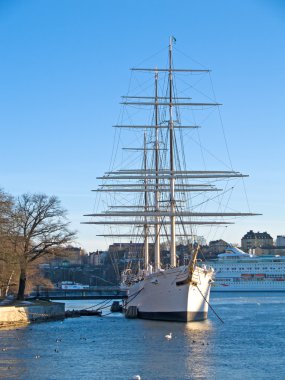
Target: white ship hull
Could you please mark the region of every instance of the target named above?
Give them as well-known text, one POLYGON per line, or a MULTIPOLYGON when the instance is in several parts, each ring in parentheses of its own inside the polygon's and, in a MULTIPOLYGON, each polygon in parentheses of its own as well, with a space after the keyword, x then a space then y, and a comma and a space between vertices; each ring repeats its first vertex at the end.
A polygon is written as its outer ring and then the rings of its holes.
POLYGON ((189 281, 189 271, 188 267, 184 266, 154 273, 147 276, 142 280, 132 285, 129 290, 128 298, 126 304, 126 310, 131 306, 137 307, 137 317, 146 319, 176 321, 180 321, 184 322, 206 320, 208 312, 208 306, 212 276, 212 270, 208 270, 196 267, 191 281, 189 281))

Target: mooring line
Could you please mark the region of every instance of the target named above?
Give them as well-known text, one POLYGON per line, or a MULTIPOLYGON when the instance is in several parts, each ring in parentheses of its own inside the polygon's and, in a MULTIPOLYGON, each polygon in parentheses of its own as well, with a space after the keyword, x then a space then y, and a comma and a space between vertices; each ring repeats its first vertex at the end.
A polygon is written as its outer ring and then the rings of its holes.
POLYGON ((197 287, 197 288, 204 299, 210 308, 216 316, 221 322, 221 323, 225 323, 224 322, 219 316, 214 309, 207 300, 202 293, 198 286, 197 287))

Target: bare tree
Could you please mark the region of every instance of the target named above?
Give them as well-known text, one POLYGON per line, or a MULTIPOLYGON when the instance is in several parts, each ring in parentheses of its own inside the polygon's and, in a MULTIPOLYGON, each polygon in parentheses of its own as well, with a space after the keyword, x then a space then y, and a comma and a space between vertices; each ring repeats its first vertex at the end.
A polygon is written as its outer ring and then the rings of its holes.
POLYGON ((8 227, 9 217, 10 217, 13 205, 13 200, 11 196, 6 193, 0 188, 0 238, 2 238, 6 235, 8 227))
POLYGON ((20 269, 19 282, 19 286, 17 298, 23 300, 25 291, 27 275, 27 271, 32 262, 43 256, 51 253, 60 247, 62 247, 74 240, 76 233, 69 230, 69 223, 66 218, 66 211, 61 206, 60 202, 56 196, 48 196, 44 194, 24 194, 18 198, 15 202, 12 218, 13 227, 10 232, 10 236, 13 241, 15 251, 18 258, 20 269))
POLYGON ((6 290, 11 282, 11 275, 17 271, 17 262, 13 253, 13 248, 10 241, 9 237, 10 225, 10 219, 13 207, 13 198, 1 189, 0 190, 0 292, 1 296, 5 294, 6 290))

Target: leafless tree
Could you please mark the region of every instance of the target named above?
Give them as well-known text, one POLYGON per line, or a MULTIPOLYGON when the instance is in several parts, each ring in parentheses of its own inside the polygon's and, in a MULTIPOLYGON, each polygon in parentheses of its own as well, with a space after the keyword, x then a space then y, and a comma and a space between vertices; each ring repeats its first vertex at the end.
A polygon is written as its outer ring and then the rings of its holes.
POLYGON ((9 217, 10 217, 13 205, 13 200, 11 196, 6 193, 1 189, 0 190, 0 238, 4 236, 6 234, 8 227, 9 217))
POLYGON ((56 196, 48 196, 44 194, 24 194, 15 200, 15 204, 13 209, 12 222, 12 227, 10 231, 10 236, 13 243, 20 267, 19 286, 17 298, 24 299, 28 267, 37 259, 45 255, 53 253, 53 251, 68 244, 73 241, 76 235, 74 231, 69 230, 69 223, 66 217, 66 211, 61 206, 60 202, 56 196))
POLYGON ((5 292, 8 286, 11 275, 17 271, 17 262, 15 258, 9 237, 10 225, 11 216, 13 207, 13 198, 1 189, 0 190, 0 292, 2 296, 5 292))

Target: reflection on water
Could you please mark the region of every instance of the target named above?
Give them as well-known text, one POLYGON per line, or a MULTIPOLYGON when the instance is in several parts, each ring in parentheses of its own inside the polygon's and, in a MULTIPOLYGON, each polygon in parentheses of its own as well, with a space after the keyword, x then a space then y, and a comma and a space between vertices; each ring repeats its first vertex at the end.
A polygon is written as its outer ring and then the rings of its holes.
POLYGON ((29 326, 29 323, 20 323, 18 324, 10 325, 10 326, 8 325, 4 326, 0 326, 0 331, 17 330, 21 328, 25 328, 29 326))
POLYGON ((1 328, 0 333, 0 348, 1 352, 0 367, 0 379, 18 379, 23 378, 26 371, 26 367, 27 363, 22 355, 18 355, 19 351, 23 350, 25 346, 24 340, 21 339, 22 333, 29 326, 26 324, 23 324, 12 327, 13 326, 5 327, 1 328))
MULTIPOLYGON (((35 380, 70 380, 74 379, 125 380, 130 379, 138 373, 143 380, 226 379, 245 379, 255 378, 262 379, 281 379, 285 373, 285 365, 283 361, 285 304, 283 295, 224 296, 220 294, 212 298, 212 306, 226 323, 222 324, 211 311, 207 321, 188 323, 177 323, 126 319, 120 314, 109 314, 109 309, 104 309, 105 317, 91 317, 71 318, 66 320, 34 324, 15 328, 0 329, 0 379, 35 380), (172 331, 173 338, 168 342, 164 336, 172 331)), ((96 301, 68 301, 68 309, 84 308, 96 305, 96 301)))
POLYGON ((209 319, 204 321, 198 322, 190 322, 186 324, 185 325, 185 330, 191 332, 196 330, 199 331, 209 331, 213 329, 213 322, 209 319))
POLYGON ((191 379, 200 379, 202 378, 207 379, 211 378, 211 366, 209 362, 211 356, 210 354, 213 345, 212 341, 213 323, 209 320, 205 320, 207 321, 188 323, 185 326, 185 330, 187 350, 187 354, 185 358, 185 363, 186 371, 190 376, 191 379))

